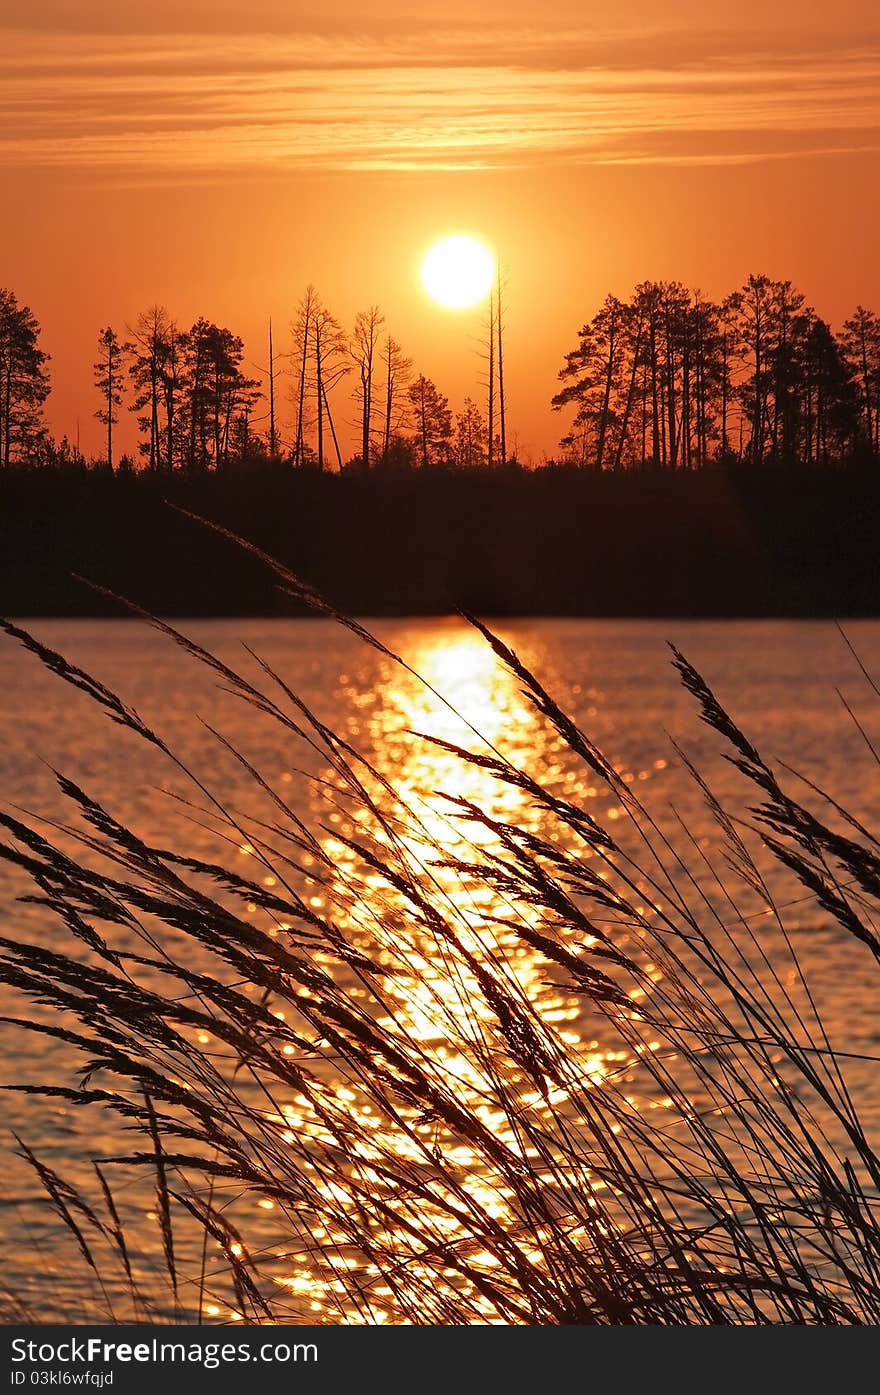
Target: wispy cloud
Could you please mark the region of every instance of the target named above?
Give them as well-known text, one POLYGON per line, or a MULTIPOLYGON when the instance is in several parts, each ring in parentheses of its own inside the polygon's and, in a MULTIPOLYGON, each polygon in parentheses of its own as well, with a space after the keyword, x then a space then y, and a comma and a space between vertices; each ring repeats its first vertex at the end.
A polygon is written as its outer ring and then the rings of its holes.
POLYGON ((758 48, 740 35, 646 30, 626 35, 563 26, 554 30, 457 28, 444 31, 402 29, 394 34, 112 34, 6 31, 0 55, 0 162, 8 166, 49 166, 144 174, 224 171, 462 169, 558 162, 577 164, 727 163, 873 150, 880 148, 880 35, 775 37, 758 48))

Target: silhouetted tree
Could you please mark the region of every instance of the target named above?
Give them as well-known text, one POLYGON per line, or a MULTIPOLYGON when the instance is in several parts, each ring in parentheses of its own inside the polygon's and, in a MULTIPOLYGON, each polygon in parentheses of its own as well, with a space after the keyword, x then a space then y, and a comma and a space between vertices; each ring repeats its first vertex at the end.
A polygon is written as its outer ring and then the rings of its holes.
POLYGON ((498 373, 498 388, 500 439, 500 458, 502 466, 507 464, 506 409, 506 401, 504 371, 504 325, 502 303, 502 273, 500 259, 498 263, 496 294, 497 357, 498 373))
MULTIPOLYGON (((579 331, 577 345, 565 358, 553 407, 574 409, 562 444, 567 459, 598 471, 643 467, 694 470, 718 463, 826 465, 858 458, 880 460, 880 315, 859 305, 837 336, 790 281, 755 274, 719 304, 677 282, 640 282, 626 302, 611 294, 579 331)), ((297 420, 291 462, 326 467, 328 431, 339 468, 344 464, 330 397, 353 368, 361 462, 429 465, 453 459, 470 467, 507 460, 501 270, 488 302, 485 416, 469 397, 454 425, 447 400, 424 375, 412 380, 412 363, 383 328, 385 320, 376 306, 357 315, 350 341, 313 286, 307 287, 293 325, 293 393, 297 420)), ((116 428, 127 382, 141 437, 138 450, 149 471, 220 469, 231 462, 278 456, 274 337, 269 321, 268 441, 252 428, 260 385, 243 370, 243 340, 232 331, 201 317, 182 335, 164 307, 154 306, 140 314, 125 343, 111 327, 102 330, 94 371, 110 469, 115 467, 116 428)), ((71 466, 70 452, 54 446, 41 421, 49 380, 37 322, 9 290, 0 290, 0 466, 20 461, 71 466)))
POLYGON ((242 371, 243 340, 227 328, 218 326, 201 317, 183 338, 182 408, 187 420, 185 465, 190 471, 209 468, 220 469, 229 461, 231 424, 238 413, 251 408, 259 393, 259 385, 242 371))
POLYGON ((147 440, 140 442, 139 449, 151 471, 157 470, 162 463, 162 432, 160 422, 160 412, 164 396, 163 384, 169 352, 169 343, 172 327, 168 311, 155 304, 139 316, 133 329, 129 331, 132 335, 131 358, 128 369, 134 390, 131 410, 137 414, 138 427, 147 440))
POLYGON ((575 407, 572 425, 562 444, 570 461, 601 469, 648 464, 667 469, 695 469, 741 457, 756 465, 828 462, 852 457, 865 442, 876 443, 880 410, 880 337, 876 318, 862 310, 847 326, 839 341, 791 283, 753 274, 742 288, 719 305, 677 283, 642 282, 627 305, 612 295, 580 330, 577 348, 568 354, 560 374, 564 385, 552 400, 554 408, 575 407), (739 419, 739 445, 734 449, 732 431, 739 419))
POLYGON ((160 381, 164 420, 163 438, 161 443, 165 466, 168 473, 172 473, 179 455, 180 431, 178 407, 183 381, 185 353, 185 340, 174 321, 169 319, 160 367, 160 381))
POLYGON ((65 433, 58 442, 48 442, 46 463, 57 469, 65 471, 76 470, 85 471, 87 462, 76 444, 71 442, 65 433))
POLYGON ((720 437, 720 453, 723 460, 730 459, 734 454, 730 441, 731 407, 734 391, 733 373, 737 354, 739 316, 741 312, 741 293, 737 291, 727 296, 719 309, 717 328, 717 342, 719 377, 720 437))
POLYGON ((750 372, 740 390, 740 398, 750 421, 749 458, 754 465, 762 463, 765 456, 765 446, 770 424, 770 403, 773 378, 773 360, 776 348, 774 302, 774 288, 771 279, 763 274, 749 276, 740 294, 739 311, 741 339, 744 353, 750 372))
POLYGON ((772 411, 770 433, 772 459, 779 461, 788 461, 796 458, 796 441, 800 383, 802 375, 805 340, 815 319, 814 312, 805 308, 805 297, 788 281, 773 282, 774 350, 772 356, 772 411))
POLYGON ((851 372, 856 388, 862 438, 872 458, 880 459, 880 315, 858 306, 852 317, 845 322, 841 342, 843 354, 851 372))
POLYGON ((730 394, 731 343, 725 327, 723 309, 696 292, 683 311, 681 318, 681 439, 680 462, 685 468, 702 468, 708 464, 722 437, 730 394))
POLYGON ((319 300, 315 287, 309 284, 298 306, 296 317, 291 326, 293 341, 292 359, 295 378, 295 431, 293 461, 294 467, 300 467, 304 462, 305 434, 308 429, 307 410, 307 390, 314 316, 319 304, 319 300))
POLYGON ((596 469, 603 468, 616 391, 623 371, 625 342, 624 326, 629 312, 616 296, 609 296, 598 314, 580 330, 578 347, 568 354, 559 376, 566 385, 551 401, 555 410, 572 403, 577 407, 573 431, 566 440, 567 445, 577 444, 581 464, 593 463, 596 469))
POLYGON ((382 468, 391 472, 412 470, 418 463, 417 443, 412 439, 399 434, 392 434, 384 451, 380 463, 382 468))
POLYGON ((321 471, 326 466, 325 427, 329 428, 339 469, 342 470, 342 457, 330 404, 330 393, 352 369, 352 356, 348 342, 339 322, 324 305, 315 287, 310 284, 306 289, 291 327, 293 342, 292 357, 295 383, 294 394, 296 426, 292 459, 295 467, 313 461, 321 471), (306 435, 313 427, 316 434, 316 450, 312 452, 306 442, 306 435))
MULTIPOLYGON (((630 434, 634 408, 637 398, 639 374, 642 361, 642 352, 644 317, 640 305, 634 302, 628 309, 623 320, 623 331, 625 339, 624 353, 628 361, 628 368, 624 368, 625 397, 623 403, 613 461, 614 468, 619 470, 624 463, 627 452, 631 449, 630 434)), ((644 464, 644 441, 642 441, 642 464, 644 464)))
MULTIPOLYGON (((390 459, 392 439, 399 442, 406 425, 410 404, 407 392, 411 377, 412 361, 405 356, 400 345, 389 335, 386 339, 383 355, 385 382, 381 458, 385 463, 390 459)), ((399 463, 400 450, 396 449, 396 457, 399 463)))
POLYGON ((28 459, 42 431, 42 408, 50 389, 47 365, 49 357, 39 346, 40 327, 29 307, 20 305, 12 291, 0 288, 0 462, 7 469, 13 461, 28 459))
POLYGON ((480 347, 480 355, 486 367, 485 385, 487 458, 487 463, 490 469, 497 463, 506 463, 507 454, 506 431, 506 398, 505 393, 502 294, 503 290, 501 264, 498 260, 494 285, 489 296, 484 324, 484 335, 480 347))
POLYGON ((419 462, 422 467, 443 462, 448 458, 452 431, 452 419, 447 398, 440 393, 433 382, 420 374, 410 386, 408 395, 412 408, 412 421, 419 462))
POLYGON ((98 340, 99 357, 93 366, 95 385, 102 398, 102 405, 95 413, 95 417, 105 426, 107 434, 107 445, 106 462, 109 470, 113 471, 113 429, 118 421, 118 412, 123 400, 123 390, 125 367, 132 348, 132 344, 120 340, 116 332, 109 326, 100 332, 98 340))
POLYGON ((253 400, 244 399, 240 408, 235 414, 230 426, 228 450, 226 459, 228 463, 233 461, 242 464, 277 459, 271 454, 270 443, 252 428, 251 421, 253 405, 253 400))
POLYGON ((364 311, 358 312, 355 321, 351 347, 351 353, 357 372, 356 392, 360 415, 361 447, 361 461, 364 469, 368 469, 371 461, 374 405, 374 376, 380 352, 379 339, 384 317, 375 305, 364 311))
POLYGON ((275 359, 272 321, 270 316, 268 329, 269 345, 269 366, 268 370, 269 386, 269 455, 273 461, 278 458, 275 401, 275 359))
POLYGON ((817 317, 812 316, 801 345, 798 381, 799 390, 794 409, 799 457, 805 463, 826 464, 852 456, 859 429, 859 412, 856 386, 840 346, 827 324, 817 317))
POLYGON ((637 286, 635 291, 634 306, 643 329, 644 371, 642 377, 642 433, 641 464, 645 464, 649 460, 656 468, 666 464, 665 442, 666 434, 663 428, 662 403, 662 338, 665 324, 664 305, 664 289, 661 284, 647 281, 637 286), (646 445, 650 433, 650 456, 646 445))
POLYGON ((496 354, 496 307, 494 291, 489 295, 488 312, 488 382, 487 405, 487 462, 490 468, 493 466, 495 453, 495 420, 496 354))
POLYGON ((317 462, 319 470, 323 470, 325 464, 324 445, 324 426, 325 414, 331 433, 339 470, 343 468, 342 457, 329 402, 329 394, 350 371, 351 366, 347 341, 339 321, 317 299, 312 314, 312 356, 317 423, 317 462))
POLYGON ((467 397, 464 402, 463 411, 456 416, 456 430, 453 448, 453 455, 455 462, 459 467, 472 468, 487 464, 487 429, 485 421, 477 405, 471 398, 467 397))

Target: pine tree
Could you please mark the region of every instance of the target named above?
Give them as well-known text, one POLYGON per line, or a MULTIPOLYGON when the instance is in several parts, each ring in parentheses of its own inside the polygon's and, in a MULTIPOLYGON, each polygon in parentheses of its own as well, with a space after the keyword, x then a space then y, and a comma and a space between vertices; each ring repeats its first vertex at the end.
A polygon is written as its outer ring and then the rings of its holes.
POLYGON ((132 344, 120 340, 116 332, 109 326, 100 332, 98 339, 99 359, 93 364, 95 385, 102 398, 102 406, 95 412, 95 416, 107 429, 107 448, 106 461, 109 471, 113 470, 114 463, 113 450, 113 429, 118 421, 118 413, 123 401, 124 375, 127 361, 132 351, 132 344))
POLYGON ((12 291, 0 288, 0 463, 6 469, 15 461, 26 460, 32 452, 42 431, 42 409, 50 390, 47 366, 50 357, 39 347, 40 326, 28 306, 20 306, 12 291))
POLYGON ((392 337, 387 336, 383 355, 385 379, 381 458, 384 464, 388 461, 393 440, 397 439, 406 426, 408 413, 411 406, 407 390, 411 379, 412 361, 405 356, 399 345, 392 337))
POLYGON ((455 463, 461 468, 475 468, 487 464, 487 430, 486 423, 477 405, 471 398, 467 397, 464 402, 463 411, 456 416, 456 431, 453 451, 455 463))
POLYGON ((434 383, 420 374, 410 386, 408 395, 412 410, 412 425, 418 460, 422 467, 445 462, 449 456, 452 420, 447 398, 440 393, 434 383))
POLYGON ((841 339, 842 350, 856 385, 861 426, 861 439, 873 459, 880 459, 880 315, 858 306, 852 317, 845 322, 841 339))
POLYGON ((162 431, 160 421, 160 411, 164 396, 163 384, 168 365, 172 327, 168 312, 162 307, 154 305, 139 316, 132 333, 131 359, 128 370, 135 393, 130 409, 136 414, 140 431, 147 438, 138 445, 150 471, 157 471, 162 464, 162 431))

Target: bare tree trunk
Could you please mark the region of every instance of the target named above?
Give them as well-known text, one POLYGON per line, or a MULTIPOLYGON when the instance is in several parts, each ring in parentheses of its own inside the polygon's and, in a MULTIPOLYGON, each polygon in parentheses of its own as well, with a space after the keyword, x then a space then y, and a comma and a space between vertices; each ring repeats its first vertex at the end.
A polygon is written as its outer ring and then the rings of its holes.
POLYGON ((660 434, 660 406, 658 394, 658 380, 659 372, 656 336, 656 309, 651 310, 651 333, 650 356, 652 408, 652 454, 655 467, 659 466, 663 463, 662 456, 660 434))
POLYGON ((311 300, 310 291, 306 290, 306 298, 304 320, 302 328, 302 349, 299 382, 296 438, 294 452, 294 464, 297 468, 302 465, 304 452, 303 429, 307 362, 311 314, 311 300))
POLYGON ((322 392, 324 407, 327 414, 327 418, 336 455, 340 474, 343 470, 343 465, 342 458, 328 399, 322 383, 322 392))
POLYGON ((173 473, 174 465, 174 433, 175 417, 173 393, 166 394, 166 428, 167 432, 166 453, 167 468, 169 475, 173 473))
POLYGON ((382 456, 383 461, 387 461, 390 445, 391 423, 393 403, 392 356, 392 339, 388 337, 386 366, 387 370, 387 379, 385 413, 382 456))
POLYGON ((269 376, 270 436, 269 444, 271 460, 275 460, 277 456, 277 445, 275 413, 274 366, 273 335, 271 316, 269 322, 269 376))
POLYGON ((176 415, 175 389, 176 385, 173 376, 176 372, 176 331, 173 326, 169 338, 169 356, 167 366, 168 376, 164 385, 164 391, 167 437, 166 450, 167 469, 170 476, 174 472, 174 434, 176 415))
MULTIPOLYGON (((642 332, 642 320, 640 319, 638 325, 635 345, 633 350, 632 363, 626 400, 614 461, 614 469, 619 470, 621 466, 623 453, 627 437, 631 412, 635 391, 635 386, 641 348, 642 332)), ((644 463, 644 428, 642 450, 644 463)))
POLYGON ((221 462, 221 386, 219 378, 219 369, 215 369, 214 394, 214 461, 215 469, 219 469, 221 462))
POLYGON ((315 326, 316 393, 318 418, 317 425, 318 467, 322 472, 324 468, 323 419, 324 405, 326 398, 323 387, 321 348, 321 328, 319 322, 316 318, 315 326))
POLYGON ((200 341, 197 345, 191 392, 189 435, 189 459, 188 464, 191 471, 195 469, 196 457, 196 441, 198 425, 199 406, 202 388, 201 381, 201 358, 202 350, 200 341))
POLYGON ((225 467, 228 463, 229 457, 229 436, 232 413, 235 405, 233 394, 230 393, 224 415, 221 437, 221 448, 222 462, 225 467))
POLYGON ((113 372, 113 352, 111 344, 108 348, 107 402, 107 452, 108 468, 112 473, 113 467, 113 449, 112 440, 114 383, 113 372))
POLYGON ((495 307, 494 296, 490 293, 489 306, 489 367, 487 412, 488 423, 487 462, 490 469, 494 462, 495 390, 495 307))
POLYGON ((863 322, 860 328, 860 342, 861 358, 867 427, 869 445, 873 448, 874 440, 874 430, 872 416, 871 387, 870 372, 868 364, 866 330, 863 322))
POLYGON ((158 417, 158 363, 157 359, 158 349, 155 333, 151 349, 150 376, 150 430, 149 453, 149 468, 152 473, 158 468, 159 434, 158 417))
POLYGON ((752 454, 754 464, 760 464, 763 458, 763 399, 762 378, 763 368, 761 335, 762 329, 760 319, 756 317, 754 354, 755 358, 755 405, 753 429, 752 454))
MULTIPOLYGON (((682 380, 681 413, 678 427, 681 461, 685 468, 691 468, 692 458, 691 383, 691 348, 688 334, 685 330, 685 340, 682 350, 682 380)), ((676 451, 676 460, 679 456, 679 451, 676 451)))
POLYGON ((3 459, 5 469, 9 467, 11 459, 11 381, 12 375, 10 366, 6 376, 4 406, 3 414, 4 418, 3 459))
POLYGON ((501 266, 498 262, 496 319, 497 323, 498 357, 498 387, 501 465, 505 466, 507 462, 505 394, 504 385, 503 360, 502 309, 502 293, 501 266))
POLYGON ((666 322, 666 393, 668 441, 668 462, 671 468, 675 469, 678 463, 678 453, 679 439, 676 415, 675 353, 673 331, 671 317, 667 309, 666 322))
POLYGON ((722 428, 721 443, 722 459, 728 455, 728 397, 729 383, 727 337, 725 332, 723 355, 721 388, 722 396, 722 428))
POLYGON ((363 471, 369 470, 370 458, 370 431, 372 415, 372 346, 369 355, 361 370, 362 395, 361 448, 361 458, 363 471))
POLYGON ((603 467, 605 443, 607 434, 611 395, 613 383, 618 328, 616 319, 612 318, 609 326, 608 349, 605 376, 605 382, 599 428, 599 434, 596 453, 596 471, 601 471, 603 467))

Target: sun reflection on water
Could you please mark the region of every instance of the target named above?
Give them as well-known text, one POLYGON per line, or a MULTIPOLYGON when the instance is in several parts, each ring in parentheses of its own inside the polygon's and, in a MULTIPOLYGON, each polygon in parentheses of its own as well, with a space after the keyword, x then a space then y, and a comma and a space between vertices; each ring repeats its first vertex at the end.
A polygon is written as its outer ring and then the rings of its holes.
MULTIPOLYGON (((548 961, 523 942, 514 925, 539 924, 542 912, 467 867, 483 865, 502 850, 501 824, 539 833, 545 815, 525 789, 499 779, 491 769, 464 761, 449 746, 490 757, 495 749, 582 804, 595 795, 582 774, 565 766, 556 737, 546 729, 510 673, 480 636, 462 626, 415 640, 401 652, 408 670, 389 663, 382 682, 367 690, 350 681, 346 694, 355 741, 371 755, 377 779, 391 782, 398 800, 397 818, 383 826, 342 792, 322 790, 325 849, 337 872, 311 904, 324 904, 357 945, 391 973, 379 1025, 392 1036, 422 1043, 430 1075, 453 1093, 513 1157, 520 1156, 565 1205, 564 1190, 603 1191, 585 1165, 563 1180, 558 1169, 539 1172, 540 1157, 517 1125, 523 1111, 551 1113, 566 1108, 566 1086, 536 1089, 533 1079, 499 1045, 499 1033, 479 978, 484 965, 521 1001, 528 1002, 564 1045, 572 1078, 596 1087, 625 1068, 626 1053, 604 1049, 581 1029, 582 1002, 548 971, 548 961), (379 871, 365 871, 357 848, 370 837, 392 863, 402 861, 455 936, 428 933, 379 871), (481 809, 489 821, 475 822, 469 816, 469 805, 481 809)), ((454 1137, 430 1115, 405 1106, 396 1120, 374 1109, 367 1091, 326 1080, 326 1110, 344 1112, 349 1135, 347 1167, 388 1203, 387 1223, 375 1242, 402 1258, 395 1282, 438 1283, 436 1264, 422 1258, 439 1246, 462 1247, 471 1276, 492 1272, 498 1255, 473 1247, 456 1212, 462 1198, 514 1235, 522 1224, 508 1181, 466 1137, 454 1137), (382 1162, 390 1153, 426 1180, 419 1203, 394 1193, 382 1162), (451 1192, 443 1176, 455 1178, 451 1192)), ((297 1303, 307 1300, 308 1318, 325 1313, 328 1320, 363 1321, 346 1277, 357 1271, 359 1294, 369 1294, 369 1322, 386 1320, 380 1272, 363 1253, 346 1246, 345 1225, 278 1281, 297 1303)), ((270 1117, 284 1141, 311 1139, 332 1148, 332 1132, 304 1094, 270 1117)), ((486 1321, 498 1321, 496 1306, 453 1266, 445 1281, 464 1292, 486 1321)), ((314 1173, 315 1186, 330 1208, 344 1216, 353 1201, 344 1183, 314 1173)), ((526 1241, 532 1263, 540 1259, 534 1230, 526 1241)), ((365 997, 364 990, 351 986, 352 997, 365 997)))

